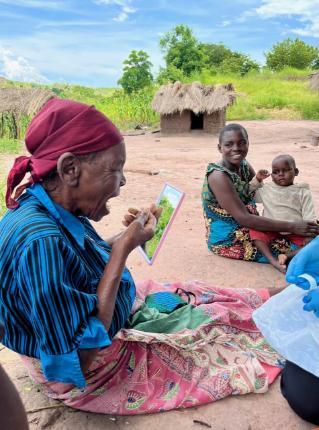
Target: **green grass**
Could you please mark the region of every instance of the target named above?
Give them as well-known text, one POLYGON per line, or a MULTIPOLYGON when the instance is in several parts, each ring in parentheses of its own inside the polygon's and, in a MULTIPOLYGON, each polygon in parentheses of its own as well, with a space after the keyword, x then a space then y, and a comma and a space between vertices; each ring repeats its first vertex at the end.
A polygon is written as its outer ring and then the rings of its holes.
MULTIPOLYGON (((21 154, 22 150, 22 145, 21 141, 17 140, 9 139, 0 139, 0 159, 1 161, 1 154, 12 154, 14 159, 14 155, 21 154)), ((6 210, 5 201, 6 180, 3 176, 3 167, 0 162, 0 219, 6 210)))
POLYGON ((0 181, 0 218, 1 218, 3 214, 4 214, 6 210, 5 199, 5 183, 4 181, 0 181))
POLYGON ((21 153, 22 146, 22 142, 19 140, 11 139, 7 138, 3 138, 1 139, 0 140, 0 153, 11 154, 17 154, 21 153))
POLYGON ((227 110, 227 120, 234 120, 283 119, 308 119, 319 120, 319 94, 312 92, 309 88, 309 81, 305 79, 310 71, 303 71, 287 68, 280 72, 274 73, 267 70, 260 72, 254 72, 242 77, 234 75, 220 74, 212 75, 206 71, 192 77, 192 80, 196 80, 206 84, 227 83, 233 83, 238 94, 240 94, 235 104, 227 110))
MULTIPOLYGON (((185 83, 196 81, 206 84, 233 83, 239 96, 235 104, 227 110, 227 120, 295 119, 319 119, 319 94, 312 92, 309 88, 309 82, 305 79, 310 71, 306 70, 303 71, 287 68, 279 72, 275 73, 265 70, 258 72, 253 72, 243 77, 232 74, 214 74, 207 70, 184 79, 185 83)), ((158 87, 154 86, 146 89, 137 94, 127 95, 120 90, 110 89, 95 89, 76 86, 63 86, 59 95, 63 97, 70 98, 87 103, 92 103, 103 112, 123 130, 131 129, 138 125, 159 126, 159 116, 151 108, 150 104, 158 87)))
MULTIPOLYGON (((299 70, 287 68, 275 73, 265 69, 260 72, 252 72, 242 77, 234 74, 220 74, 213 71, 206 70, 184 79, 184 83, 196 81, 206 84, 227 83, 233 83, 236 91, 239 95, 235 104, 227 110, 227 120, 234 120, 299 119, 319 120, 319 93, 312 92, 309 88, 309 82, 305 79, 311 70, 299 70)), ((49 87, 61 98, 69 98, 85 103, 94 105, 105 114, 122 130, 132 129, 139 125, 157 127, 159 123, 159 117, 151 108, 150 104, 158 86, 147 88, 136 94, 128 95, 121 90, 112 88, 91 88, 78 85, 54 84, 49 87)), ((10 118, 6 117, 0 136, 8 138, 12 135, 12 126, 10 118)), ((19 134, 22 138, 29 119, 22 117, 18 126, 19 134)), ((5 86, 33 87, 37 84, 27 84, 8 81, 5 86)), ((6 145, 4 152, 11 152, 6 145)), ((4 146, 0 146, 1 153, 4 146)))

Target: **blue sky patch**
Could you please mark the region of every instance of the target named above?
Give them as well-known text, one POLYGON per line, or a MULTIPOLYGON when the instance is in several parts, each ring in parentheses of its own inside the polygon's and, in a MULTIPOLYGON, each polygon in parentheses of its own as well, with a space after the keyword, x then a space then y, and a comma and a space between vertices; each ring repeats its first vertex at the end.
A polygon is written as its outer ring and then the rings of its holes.
POLYGON ((264 53, 275 43, 289 37, 299 37, 308 43, 318 46, 319 30, 319 0, 226 0, 222 2, 213 0, 58 0, 0 0, 0 75, 15 80, 53 83, 64 82, 95 86, 115 86, 122 72, 122 63, 132 49, 143 49, 150 55, 155 74, 163 63, 159 45, 159 38, 177 24, 187 24, 192 28, 196 37, 203 42, 223 43, 230 48, 247 54, 262 64, 265 62, 264 53))

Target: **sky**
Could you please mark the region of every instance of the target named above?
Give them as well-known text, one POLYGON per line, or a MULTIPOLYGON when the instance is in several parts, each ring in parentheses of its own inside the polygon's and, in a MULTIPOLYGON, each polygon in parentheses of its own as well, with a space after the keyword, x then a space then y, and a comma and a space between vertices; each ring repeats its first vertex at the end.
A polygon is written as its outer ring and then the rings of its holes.
POLYGON ((249 55, 261 64, 265 62, 264 54, 276 43, 288 37, 298 37, 313 45, 318 46, 319 38, 319 0, 141 0, 0 0, 0 75, 10 79, 30 82, 79 84, 97 87, 115 87, 121 75, 124 61, 133 49, 146 51, 150 55, 155 75, 163 62, 162 54, 159 47, 159 38, 178 24, 186 24, 192 28, 196 37, 202 42, 223 43, 230 48, 249 55))

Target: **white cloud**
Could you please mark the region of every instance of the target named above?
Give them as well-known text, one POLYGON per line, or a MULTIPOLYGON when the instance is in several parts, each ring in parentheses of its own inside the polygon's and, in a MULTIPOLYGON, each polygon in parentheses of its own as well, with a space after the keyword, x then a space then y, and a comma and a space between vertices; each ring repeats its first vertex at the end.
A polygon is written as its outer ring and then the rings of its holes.
MULTIPOLYGON (((139 29, 135 31, 118 26, 115 22, 111 22, 109 27, 110 31, 106 33, 101 25, 93 32, 88 28, 60 27, 56 29, 50 27, 47 31, 43 29, 35 31, 32 35, 13 35, 6 39, 2 37, 2 45, 16 54, 23 57, 47 78, 54 82, 59 78, 66 82, 97 86, 115 86, 118 79, 122 75, 123 61, 134 47, 152 53, 152 61, 155 67, 158 67, 161 57, 156 34, 153 29, 147 29, 142 34, 139 29), (114 37, 116 31, 116 44, 114 37)), ((0 60, 0 76, 2 65, 0 60)))
POLYGON ((319 38, 319 0, 262 0, 262 5, 254 10, 255 13, 262 18, 269 18, 281 16, 288 16, 296 18, 300 21, 301 27, 289 30, 293 33, 304 36, 316 37, 319 38))
POLYGON ((115 18, 112 19, 117 22, 122 22, 126 21, 127 17, 128 19, 128 14, 124 12, 119 13, 115 18))
POLYGON ((28 60, 21 56, 16 56, 11 50, 1 47, 0 48, 0 74, 7 78, 12 80, 16 80, 26 82, 48 82, 48 80, 36 70, 36 68, 31 65, 28 60))
POLYGON ((231 21, 229 20, 225 20, 219 25, 222 27, 226 27, 230 25, 231 23, 231 21))
POLYGON ((123 22, 127 20, 130 14, 134 13, 138 10, 132 7, 131 6, 132 0, 93 0, 95 4, 100 5, 114 5, 119 6, 120 10, 119 14, 115 17, 113 19, 114 21, 119 22, 123 22))

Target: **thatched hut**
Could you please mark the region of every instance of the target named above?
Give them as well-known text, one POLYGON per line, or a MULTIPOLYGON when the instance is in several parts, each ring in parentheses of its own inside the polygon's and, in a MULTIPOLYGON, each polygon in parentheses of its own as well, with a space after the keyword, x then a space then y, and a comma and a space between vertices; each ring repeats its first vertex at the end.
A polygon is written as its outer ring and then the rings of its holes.
POLYGON ((152 102, 152 108, 160 114, 161 130, 164 133, 182 133, 189 132, 193 130, 202 130, 209 133, 217 133, 225 126, 226 112, 226 108, 234 103, 236 95, 232 84, 211 86, 212 85, 204 85, 195 82, 191 84, 182 84, 176 81, 175 83, 162 86, 156 94, 152 102))
POLYGON ((48 100, 54 96, 53 92, 49 90, 38 88, 0 88, 0 137, 21 138, 28 122, 41 108, 48 100))

